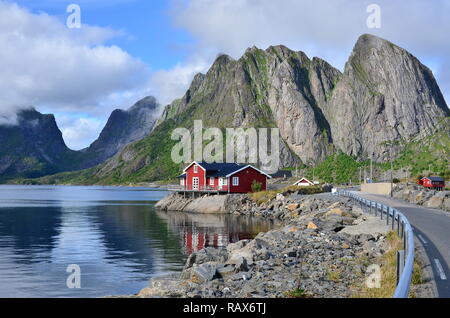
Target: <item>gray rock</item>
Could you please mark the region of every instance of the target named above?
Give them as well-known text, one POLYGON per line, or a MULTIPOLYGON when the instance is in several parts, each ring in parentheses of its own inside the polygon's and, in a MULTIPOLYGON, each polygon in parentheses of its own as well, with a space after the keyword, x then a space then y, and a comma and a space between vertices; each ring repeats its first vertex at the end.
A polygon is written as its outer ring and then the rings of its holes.
POLYGON ((218 264, 207 263, 206 263, 199 265, 195 265, 191 270, 191 279, 197 282, 203 283, 208 282, 212 280, 216 277, 217 265, 218 264))

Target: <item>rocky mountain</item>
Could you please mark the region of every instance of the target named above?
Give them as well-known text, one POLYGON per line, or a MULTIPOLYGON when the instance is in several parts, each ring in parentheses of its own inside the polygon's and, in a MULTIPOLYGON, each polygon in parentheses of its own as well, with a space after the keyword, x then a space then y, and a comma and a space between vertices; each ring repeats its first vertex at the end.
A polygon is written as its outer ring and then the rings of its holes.
POLYGON ((272 46, 265 50, 250 47, 240 59, 235 60, 226 55, 219 56, 206 74, 198 74, 184 96, 166 107, 152 133, 140 141, 130 144, 108 161, 84 173, 90 183, 119 183, 157 180, 176 176, 181 166, 172 163, 170 155, 174 142, 170 137, 174 128, 181 127, 192 129, 194 120, 201 119, 205 127, 227 128, 232 127, 279 127, 281 135, 281 167, 291 167, 303 164, 310 165, 322 162, 329 156, 338 152, 353 156, 359 160, 372 159, 379 162, 387 161, 392 147, 394 157, 398 156, 407 142, 419 137, 424 137, 433 130, 437 122, 450 115, 447 105, 431 71, 416 58, 405 50, 384 39, 366 34, 359 38, 342 73, 325 61, 318 58, 308 58, 305 53, 293 51, 283 46, 272 46))
POLYGON ((242 57, 237 61, 226 55, 219 56, 206 75, 200 74, 196 76, 190 88, 182 99, 176 101, 167 107, 162 117, 164 121, 189 112, 195 119, 202 119, 206 126, 217 127, 279 127, 283 141, 281 148, 283 166, 293 166, 299 163, 298 157, 305 163, 324 159, 330 151, 330 127, 322 111, 335 84, 341 75, 339 71, 319 58, 309 59, 304 52, 294 52, 283 46, 276 46, 263 50, 255 47, 248 49, 242 57))
POLYGON ((123 110, 117 109, 113 111, 108 120, 98 139, 87 148, 82 150, 82 153, 85 154, 84 159, 79 168, 88 168, 99 164, 110 158, 126 145, 132 142, 142 139, 150 133, 157 120, 157 112, 159 105, 154 97, 146 97, 138 102, 128 110, 123 110))
POLYGON ((405 50, 384 39, 370 35, 363 35, 359 39, 354 48, 349 60, 346 64, 344 73, 334 89, 329 101, 324 109, 324 113, 331 128, 331 133, 334 145, 345 153, 366 159, 371 158, 376 161, 384 161, 389 159, 390 144, 393 144, 393 152, 394 158, 401 149, 400 141, 408 141, 423 132, 432 129, 439 121, 443 117, 450 115, 447 105, 431 71, 416 58, 405 50))
POLYGON ((158 104, 154 97, 146 97, 127 110, 114 110, 99 137, 90 147, 79 151, 70 150, 66 145, 53 115, 44 115, 32 108, 19 112, 17 125, 0 126, 0 181, 15 178, 33 178, 65 171, 75 171, 95 166, 102 163, 113 156, 127 144, 143 138, 151 132, 157 118, 158 104))
POLYGON ((70 157, 76 153, 68 148, 64 142, 61 132, 58 128, 55 119, 53 115, 44 115, 32 108, 20 111, 17 115, 18 121, 17 125, 5 126, 0 126, 0 180, 13 176, 35 177, 58 172, 67 169, 73 169, 70 157))

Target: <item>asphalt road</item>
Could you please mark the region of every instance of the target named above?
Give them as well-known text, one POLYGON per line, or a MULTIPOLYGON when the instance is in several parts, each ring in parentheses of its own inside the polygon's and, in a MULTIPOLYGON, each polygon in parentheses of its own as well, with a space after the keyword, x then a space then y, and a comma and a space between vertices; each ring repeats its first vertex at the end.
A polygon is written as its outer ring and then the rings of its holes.
POLYGON ((433 267, 433 273, 436 284, 437 291, 440 298, 450 298, 450 213, 441 210, 431 209, 416 205, 411 204, 398 200, 379 195, 375 195, 356 192, 360 196, 375 201, 379 202, 397 209, 403 213, 408 219, 412 226, 415 234, 423 245, 433 267))

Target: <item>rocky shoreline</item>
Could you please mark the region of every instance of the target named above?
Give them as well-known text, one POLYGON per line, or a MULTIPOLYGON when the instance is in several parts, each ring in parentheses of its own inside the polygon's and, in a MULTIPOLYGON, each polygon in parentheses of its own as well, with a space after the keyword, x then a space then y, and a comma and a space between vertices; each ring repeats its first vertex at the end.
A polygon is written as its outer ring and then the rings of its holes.
POLYGON ((140 291, 137 297, 188 297, 216 298, 279 297, 303 297, 352 297, 364 284, 367 267, 375 262, 386 251, 386 235, 389 230, 385 223, 365 213, 348 199, 330 195, 318 195, 298 197, 294 194, 287 196, 281 195, 265 204, 258 205, 246 196, 234 196, 235 213, 282 220, 283 224, 281 228, 257 235, 254 240, 246 240, 231 244, 223 249, 207 248, 190 255, 182 272, 151 279, 149 286, 140 291))
POLYGON ((450 212, 450 191, 436 191, 425 189, 417 189, 417 186, 409 186, 401 185, 396 187, 393 194, 394 198, 403 200, 413 204, 421 205, 425 207, 439 209, 450 212))

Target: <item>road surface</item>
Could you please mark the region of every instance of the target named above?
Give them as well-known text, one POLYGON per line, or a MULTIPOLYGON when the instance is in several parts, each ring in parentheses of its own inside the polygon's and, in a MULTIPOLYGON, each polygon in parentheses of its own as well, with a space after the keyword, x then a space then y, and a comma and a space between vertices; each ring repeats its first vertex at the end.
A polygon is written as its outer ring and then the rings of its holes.
POLYGON ((398 200, 379 195, 368 194, 359 192, 354 192, 358 195, 367 199, 381 203, 397 209, 403 213, 407 217, 413 228, 416 236, 421 241, 433 267, 433 273, 436 284, 437 291, 440 298, 450 298, 450 213, 441 210, 431 209, 416 205, 411 204, 398 200))

